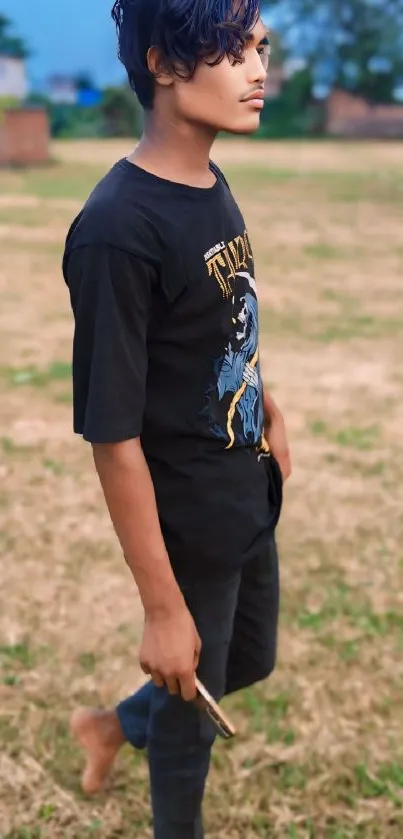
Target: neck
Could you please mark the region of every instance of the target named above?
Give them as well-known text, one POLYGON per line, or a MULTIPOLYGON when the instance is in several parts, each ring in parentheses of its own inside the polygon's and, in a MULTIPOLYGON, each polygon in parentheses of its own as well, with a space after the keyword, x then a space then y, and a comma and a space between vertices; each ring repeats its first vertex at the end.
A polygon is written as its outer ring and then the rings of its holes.
POLYGON ((215 137, 213 132, 202 127, 166 120, 160 120, 154 112, 147 112, 145 120, 145 129, 140 141, 129 159, 142 168, 162 178, 191 186, 202 187, 210 187, 214 182, 214 177, 209 168, 210 154, 215 137))

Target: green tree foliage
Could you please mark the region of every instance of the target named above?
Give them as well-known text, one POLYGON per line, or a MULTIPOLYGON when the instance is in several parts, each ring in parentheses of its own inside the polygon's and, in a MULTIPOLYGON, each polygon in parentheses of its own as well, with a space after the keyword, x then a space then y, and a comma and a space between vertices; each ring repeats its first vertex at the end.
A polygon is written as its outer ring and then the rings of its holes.
POLYGON ((67 139, 104 137, 139 137, 142 129, 142 110, 135 96, 129 88, 125 86, 108 88, 103 92, 101 103, 87 108, 78 104, 59 104, 50 102, 48 98, 41 95, 31 95, 27 101, 32 104, 44 106, 47 110, 49 115, 52 137, 67 139))
POLYGON ((93 90, 97 87, 90 72, 82 71, 76 75, 75 80, 76 86, 78 90, 93 90))
POLYGON ((403 81, 403 0, 286 0, 271 0, 270 9, 279 9, 280 30, 293 50, 306 57, 319 79, 353 91, 373 101, 392 101, 395 88, 403 81))
POLYGON ((110 87, 105 89, 103 99, 100 108, 101 114, 104 124, 105 133, 109 136, 120 137, 140 136, 142 129, 142 109, 137 99, 134 94, 128 86, 110 87))
POLYGON ((321 132, 323 119, 320 107, 313 103, 313 78, 308 66, 297 71, 286 81, 280 94, 277 98, 266 101, 260 128, 256 136, 260 138, 275 138, 300 137, 315 134, 321 132))
POLYGON ((30 53, 27 45, 23 39, 10 34, 10 29, 12 31, 12 24, 9 18, 2 14, 0 14, 0 54, 2 53, 17 58, 25 59, 29 57, 30 53))

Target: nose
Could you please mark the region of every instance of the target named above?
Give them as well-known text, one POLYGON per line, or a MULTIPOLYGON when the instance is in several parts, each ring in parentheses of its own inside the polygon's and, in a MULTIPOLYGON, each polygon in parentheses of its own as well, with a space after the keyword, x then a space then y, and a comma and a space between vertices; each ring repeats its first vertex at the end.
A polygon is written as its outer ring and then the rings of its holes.
POLYGON ((252 50, 250 57, 250 69, 249 67, 250 82, 253 84, 261 84, 263 85, 267 77, 267 71, 264 66, 262 62, 261 57, 257 50, 252 50))

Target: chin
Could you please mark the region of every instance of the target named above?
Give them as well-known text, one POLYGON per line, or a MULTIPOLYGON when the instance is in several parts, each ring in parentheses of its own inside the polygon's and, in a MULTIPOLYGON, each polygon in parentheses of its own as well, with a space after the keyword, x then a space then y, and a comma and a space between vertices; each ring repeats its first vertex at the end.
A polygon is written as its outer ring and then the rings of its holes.
POLYGON ((222 130, 228 133, 235 135, 253 135, 259 129, 260 125, 260 114, 254 115, 247 120, 223 127, 222 130))

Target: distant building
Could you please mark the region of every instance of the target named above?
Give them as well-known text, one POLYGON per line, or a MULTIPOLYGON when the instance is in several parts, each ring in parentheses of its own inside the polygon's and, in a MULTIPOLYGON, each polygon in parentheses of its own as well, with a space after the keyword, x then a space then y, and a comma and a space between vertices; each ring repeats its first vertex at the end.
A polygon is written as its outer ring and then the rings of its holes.
POLYGON ((334 136, 349 137, 387 138, 403 138, 403 104, 389 105, 375 105, 362 98, 341 90, 334 89, 328 98, 326 104, 326 133, 334 136))
POLYGON ((47 82, 47 94, 50 101, 54 104, 77 105, 83 108, 88 108, 93 107, 99 104, 102 98, 102 92, 94 87, 84 87, 80 85, 75 77, 64 75, 52 75, 47 82))
POLYGON ((24 59, 10 55, 0 50, 0 98, 15 98, 22 101, 27 96, 28 90, 28 86, 26 70, 26 64, 24 59))
POLYGON ((53 75, 48 79, 47 90, 48 96, 50 101, 55 104, 68 104, 73 105, 77 103, 78 95, 78 91, 76 81, 73 77, 65 75, 53 75))

